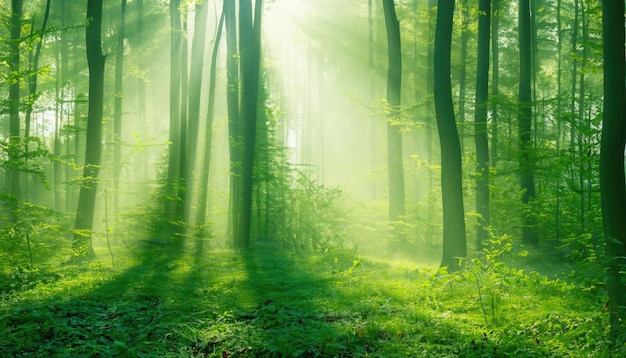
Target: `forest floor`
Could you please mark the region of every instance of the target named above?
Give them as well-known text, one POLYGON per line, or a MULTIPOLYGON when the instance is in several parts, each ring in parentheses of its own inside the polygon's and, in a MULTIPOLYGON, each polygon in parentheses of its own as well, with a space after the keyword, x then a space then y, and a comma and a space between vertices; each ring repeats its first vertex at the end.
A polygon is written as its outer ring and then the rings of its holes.
POLYGON ((319 254, 286 254, 269 243, 243 253, 216 247, 199 256, 187 251, 166 255, 144 255, 140 258, 117 259, 113 269, 105 257, 86 266, 66 266, 32 271, 21 269, 4 275, 0 286, 0 355, 26 357, 165 357, 499 357, 611 357, 606 338, 609 316, 605 309, 606 296, 601 277, 581 271, 582 266, 570 266, 548 256, 513 257, 507 265, 489 258, 468 262, 466 271, 458 274, 437 274, 433 266, 420 266, 407 260, 390 262, 348 250, 330 248, 319 254), (534 263, 541 267, 539 271, 515 269, 515 262, 534 263))

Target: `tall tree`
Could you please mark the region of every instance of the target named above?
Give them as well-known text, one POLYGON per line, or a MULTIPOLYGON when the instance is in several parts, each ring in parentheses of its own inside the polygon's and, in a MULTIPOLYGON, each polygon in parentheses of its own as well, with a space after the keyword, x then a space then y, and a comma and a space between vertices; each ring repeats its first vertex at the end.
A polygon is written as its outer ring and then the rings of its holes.
POLYGON ((523 243, 536 245, 538 241, 534 220, 530 208, 531 201, 535 198, 534 163, 531 157, 533 148, 531 132, 532 130, 531 126, 532 122, 531 117, 532 112, 531 89, 531 39, 530 16, 530 7, 529 0, 520 0, 519 5, 519 35, 520 59, 518 108, 519 144, 520 151, 519 158, 519 169, 521 181, 521 188, 523 192, 522 200, 524 205, 523 212, 523 224, 522 239, 523 243))
POLYGON ((20 50, 23 2, 22 0, 11 0, 11 7, 10 30, 10 46, 11 60, 9 64, 9 69, 11 76, 9 80, 9 94, 8 98, 9 108, 9 148, 8 152, 10 164, 7 171, 7 185, 9 193, 18 198, 21 198, 20 187, 20 162, 20 115, 20 50))
POLYGON ((205 134, 204 153, 202 165, 202 170, 200 182, 200 197, 198 205, 198 224, 202 225, 206 223, 206 217, 208 198, 208 189, 211 160, 211 154, 213 138, 213 123, 215 115, 215 97, 216 85, 217 65, 219 50, 219 45, 221 41, 225 18, 225 14, 223 9, 217 26, 211 59, 208 90, 208 105, 206 117, 205 134))
POLYGON ((235 240, 235 245, 240 248, 245 248, 249 247, 252 212, 253 177, 258 102, 260 61, 261 49, 260 37, 261 32, 262 0, 255 0, 253 5, 252 0, 239 0, 239 22, 240 30, 239 34, 240 56, 240 69, 242 86, 241 101, 241 131, 243 143, 241 182, 241 220, 235 240))
POLYGON ((476 173, 476 210, 479 215, 479 219, 477 227, 477 248, 480 249, 483 243, 488 237, 488 233, 486 229, 490 221, 489 210, 489 156, 487 122, 488 91, 489 87, 489 49, 491 2, 490 0, 479 0, 478 43, 475 119, 475 139, 477 166, 476 173))
POLYGON ((466 101, 467 83, 466 79, 467 67, 466 63, 467 59, 469 35, 469 19, 470 17, 468 0, 460 0, 461 24, 461 50, 459 60, 460 58, 459 85, 458 114, 459 129, 459 134, 461 145, 461 150, 464 151, 465 121, 465 113, 466 101))
POLYGON ((466 256, 466 233, 465 228, 462 183, 461 148, 455 120, 452 97, 450 74, 450 61, 453 23, 453 16, 455 4, 455 0, 439 0, 435 33, 434 66, 434 92, 435 108, 441 148, 441 174, 443 217, 443 250, 441 266, 447 267, 450 272, 460 269, 459 258, 466 256))
POLYGON ((89 101, 85 158, 85 162, 81 184, 75 222, 75 229, 73 247, 77 255, 86 257, 93 256, 92 237, 93 221, 97 189, 98 177, 100 168, 102 147, 102 130, 103 96, 105 64, 105 57, 102 53, 101 31, 102 19, 102 0, 88 0, 87 7, 86 50, 89 74, 89 101))
POLYGON ((181 105, 181 68, 180 70, 182 36, 180 10, 180 0, 170 0, 170 24, 171 28, 170 41, 170 96, 169 101, 170 105, 169 114, 169 148, 168 169, 166 183, 165 215, 170 220, 176 220, 179 197, 178 187, 179 183, 180 165, 179 161, 181 149, 180 109, 181 105))
POLYGON ((241 147, 239 109, 239 85, 238 46, 236 17, 235 0, 223 2, 225 21, 227 52, 226 68, 227 72, 227 90, 226 94, 228 118, 229 152, 230 162, 230 188, 229 211, 229 234, 234 238, 239 227, 240 215, 240 197, 241 147))
POLYGON ((610 336, 612 344, 623 349, 623 343, 626 339, 626 219, 626 185, 624 173, 624 149, 626 142, 626 95, 624 85, 625 73, 624 0, 603 0, 603 7, 604 85, 603 117, 600 161, 600 187, 605 239, 607 288, 609 299, 608 307, 610 314, 610 336))
POLYGON ((122 0, 121 5, 120 21, 117 36, 115 71, 115 89, 114 112, 114 157, 113 159, 114 207, 115 212, 119 207, 119 186, 122 160, 121 155, 122 118, 123 90, 124 47, 125 33, 126 0, 122 0))
MULTIPOLYGON (((32 59, 31 69, 32 73, 29 77, 28 84, 29 96, 25 112, 25 130, 24 134, 25 142, 25 162, 29 157, 28 153, 29 151, 29 140, 31 128, 31 120, 34 104, 37 98, 37 88, 39 69, 39 57, 40 59, 42 45, 49 17, 51 0, 47 0, 42 23, 39 33, 39 39, 35 47, 35 52, 32 59)), ((25 186, 24 199, 28 201, 28 196, 26 192, 26 188, 25 186)), ((33 30, 34 28, 34 21, 33 23, 33 30)))
POLYGON ((189 180, 186 186, 184 209, 184 215, 185 221, 190 222, 192 220, 191 215, 192 200, 195 195, 194 190, 193 181, 194 169, 195 165, 200 123, 200 104, 204 63, 204 59, 206 36, 206 28, 208 13, 208 0, 196 1, 195 10, 194 33, 192 42, 190 66, 188 100, 188 108, 187 149, 186 147, 188 165, 185 177, 189 180))
POLYGON ((405 212, 405 200, 404 177, 402 154, 402 134, 398 125, 401 100, 401 81, 402 73, 401 42, 399 24, 396 14, 394 0, 383 0, 383 7, 386 26, 388 47, 387 99, 390 115, 387 126, 387 139, 389 202, 389 220, 398 220, 405 212))
POLYGON ((491 31, 492 55, 492 72, 491 95, 493 99, 491 103, 491 160, 494 167, 496 166, 498 157, 499 140, 498 129, 499 115, 498 106, 499 84, 499 34, 500 12, 500 0, 493 0, 491 17, 492 17, 491 31))

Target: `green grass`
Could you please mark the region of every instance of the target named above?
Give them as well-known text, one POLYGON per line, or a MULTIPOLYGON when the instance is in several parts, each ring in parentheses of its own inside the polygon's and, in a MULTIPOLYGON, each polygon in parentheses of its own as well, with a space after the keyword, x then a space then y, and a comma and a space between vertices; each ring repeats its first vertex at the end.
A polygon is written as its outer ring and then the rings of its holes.
POLYGON ((612 356, 605 338, 609 314, 604 311, 605 295, 602 284, 569 271, 560 263, 544 263, 540 272, 525 272, 512 268, 519 260, 515 259, 507 265, 476 262, 460 275, 436 274, 433 267, 421 267, 409 261, 398 263, 339 249, 312 255, 281 254, 278 248, 266 243, 244 253, 214 248, 200 256, 183 252, 139 258, 117 258, 115 270, 105 258, 86 267, 70 266, 31 272, 24 270, 6 273, 6 279, 17 284, 3 283, 0 304, 0 350, 3 356, 41 357, 69 356, 92 357, 367 357, 589 357, 612 356))

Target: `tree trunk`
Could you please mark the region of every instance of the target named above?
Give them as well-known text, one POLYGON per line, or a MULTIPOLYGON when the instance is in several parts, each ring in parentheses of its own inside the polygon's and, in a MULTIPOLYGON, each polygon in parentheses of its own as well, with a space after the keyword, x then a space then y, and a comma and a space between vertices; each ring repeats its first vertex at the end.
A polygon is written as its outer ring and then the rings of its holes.
POLYGON ((489 45, 490 23, 490 0, 479 0, 479 7, 477 74, 476 87, 475 126, 475 140, 477 164, 476 175, 476 209, 479 216, 477 227, 477 248, 480 250, 484 241, 488 239, 488 232, 485 228, 489 226, 490 219, 489 212, 489 150, 488 146, 487 117, 488 96, 489 82, 489 45))
MULTIPOLYGON (((561 153, 562 111, 562 103, 561 99, 562 85, 562 41, 561 18, 561 10, 562 0, 557 0, 557 65, 558 63, 557 72, 557 84, 556 123, 557 129, 556 152, 556 157, 559 158, 561 153)), ((555 228, 556 242, 559 243, 560 239, 560 211, 561 201, 560 190, 561 180, 559 175, 556 180, 555 217, 555 228)))
POLYGON ((9 63, 9 68, 10 76, 15 76, 10 81, 8 102, 9 108, 9 144, 8 153, 10 165, 7 171, 7 181, 6 185, 9 193, 17 198, 21 198, 20 187, 20 152, 20 120, 19 116, 20 108, 20 53, 21 27, 23 4, 23 0, 12 0, 11 5, 11 16, 10 47, 11 59, 9 63))
POLYGON ((200 104, 204 63, 204 59, 206 36, 206 28, 208 13, 208 1, 197 2, 195 6, 194 36, 192 42, 189 84, 188 107, 187 150, 187 162, 188 164, 186 176, 188 180, 185 193, 184 214, 185 220, 188 224, 192 224, 193 218, 191 217, 192 199, 196 196, 193 178, 196 161, 200 122, 200 104))
POLYGON ((404 178, 402 154, 402 135, 399 125, 392 123, 398 121, 401 101, 401 78, 402 74, 401 51, 401 45, 399 23, 396 14, 393 0, 383 0, 383 7, 387 33, 388 49, 387 99, 390 112, 390 116, 387 126, 387 132, 389 191, 389 220, 398 220, 405 212, 405 205, 404 178))
POLYGON ((217 67, 217 59, 219 52, 219 45, 221 40, 225 18, 225 12, 222 11, 217 28, 211 59, 210 76, 208 92, 208 107, 207 112, 205 133, 204 154, 202 166, 203 166, 202 174, 200 182, 200 197, 198 207, 198 224, 202 225, 206 223, 206 218, 209 187, 208 188, 211 160, 211 156, 213 132, 212 128, 214 119, 215 98, 217 67))
POLYGON ((89 0, 87 7, 87 16, 89 20, 86 30, 86 48, 89 73, 89 101, 85 161, 83 176, 80 188, 78 206, 76 215, 73 247, 77 256, 88 257, 93 256, 92 237, 93 221, 102 148, 102 127, 104 74, 105 66, 105 57, 102 53, 101 38, 102 12, 102 0, 89 0))
POLYGON ((241 62, 240 62, 242 86, 241 107, 241 132, 243 140, 241 200, 242 200, 241 213, 241 220, 238 233, 235 239, 235 246, 239 248, 249 248, 252 211, 253 173, 255 148, 257 111, 259 84, 260 54, 260 31, 262 7, 262 0, 256 0, 253 13, 252 0, 240 0, 239 7, 239 21, 240 29, 239 38, 241 62))
POLYGON ((180 55, 182 38, 179 8, 180 4, 179 0, 170 0, 170 22, 171 26, 170 49, 170 76, 169 143, 169 152, 167 180, 166 182, 165 215, 169 220, 175 220, 177 211, 178 201, 179 161, 181 148, 180 137, 180 108, 181 98, 180 94, 181 84, 180 55))
MULTIPOLYGON (((39 60, 43 41, 49 16, 51 0, 47 0, 43 19, 40 31, 40 38, 35 48, 35 52, 33 57, 31 69, 33 73, 29 78, 29 99, 26 107, 25 120, 25 131, 24 135, 25 141, 24 154, 25 162, 25 166, 28 167, 27 163, 29 156, 29 143, 31 124, 31 117, 35 101, 37 98, 37 88, 39 65, 39 60)), ((27 193, 27 187, 25 182, 24 195, 24 199, 29 200, 27 193)))
POLYGON ((626 196, 624 170, 624 150, 626 139, 626 99, 624 85, 625 72, 624 63, 624 2, 620 0, 615 1, 603 0, 604 85, 604 100, 600 163, 600 187, 606 249, 606 266, 607 288, 609 299, 608 309, 610 314, 610 340, 615 347, 623 349, 623 343, 626 339, 626 286, 625 282, 626 258, 626 196))
POLYGON ((114 138, 113 143, 114 147, 113 164, 114 206, 114 211, 117 212, 119 205, 119 188, 121 168, 122 158, 121 152, 122 120, 123 88, 124 43, 125 35, 125 26, 126 0, 122 0, 121 7, 120 22, 117 37, 115 73, 115 87, 114 118, 113 122, 114 130, 114 138))
POLYGON ((225 18, 225 22, 227 49, 227 90, 226 94, 227 104, 229 136, 230 174, 229 222, 229 235, 234 239, 237 234, 240 220, 240 197, 241 149, 239 103, 239 69, 237 32, 235 6, 235 0, 223 2, 225 18))
POLYGON ((437 21, 435 35, 434 66, 434 88, 435 108, 441 148, 441 178, 443 206, 443 252, 441 266, 447 267, 449 272, 457 271, 460 267, 458 259, 466 256, 466 236, 464 218, 462 183, 461 148, 454 116, 450 76, 450 61, 454 6, 454 0, 440 0, 438 4, 437 21))
MULTIPOLYGON (((181 15, 182 23, 181 34, 180 67, 180 130, 180 153, 177 159, 179 164, 179 172, 177 192, 176 218, 181 218, 183 222, 188 222, 190 212, 186 212, 186 191, 193 180, 188 175, 189 162, 188 143, 189 134, 188 125, 188 96, 189 92, 188 53, 188 12, 184 8, 181 15)), ((176 230, 183 229, 177 226, 176 230)))
POLYGON ((462 154, 464 149, 465 123, 466 89, 466 72, 467 48, 469 37, 468 29, 469 25, 469 17, 468 0, 461 0, 460 4, 462 17, 461 22, 461 44, 459 80, 459 92, 458 115, 458 128, 462 154))
POLYGON ((491 159, 493 168, 497 166, 499 143, 498 126, 499 118, 498 114, 499 78, 499 42, 500 0, 493 0, 492 19, 492 26, 491 30, 492 36, 492 57, 493 61, 492 68, 492 89, 491 94, 492 98, 491 112, 492 110, 491 127, 491 147, 492 152, 491 159))
POLYGON ((531 132, 532 134, 531 121, 532 104, 531 101, 531 51, 530 16, 529 0, 520 0, 519 7, 520 66, 519 85, 519 95, 518 99, 519 105, 518 113, 519 139, 520 152, 519 157, 519 163, 521 182, 521 188, 523 192, 522 200, 524 205, 523 210, 523 224, 522 239, 523 243, 536 245, 538 240, 534 225, 534 221, 531 211, 531 203, 535 196, 534 169, 534 162, 531 157, 532 145, 531 132))

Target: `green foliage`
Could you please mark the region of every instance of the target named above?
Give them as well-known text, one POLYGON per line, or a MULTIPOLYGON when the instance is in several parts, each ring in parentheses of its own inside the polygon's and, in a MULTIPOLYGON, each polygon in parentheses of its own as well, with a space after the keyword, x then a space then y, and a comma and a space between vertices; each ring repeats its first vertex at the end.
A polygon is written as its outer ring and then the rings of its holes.
POLYGON ((52 154, 45 148, 41 140, 35 137, 31 137, 17 142, 9 138, 3 138, 0 142, 0 158, 5 159, 0 161, 0 168, 4 171, 17 171, 23 173, 30 174, 38 178, 41 183, 48 189, 50 189, 45 172, 45 166, 49 164, 53 158, 52 154), (26 149, 28 146, 28 152, 26 149))
POLYGON ((346 237, 348 228, 347 214, 341 206, 344 197, 341 188, 328 188, 319 184, 316 179, 318 166, 289 163, 287 159, 287 149, 277 143, 275 129, 281 113, 278 108, 263 101, 265 110, 259 121, 264 122, 259 128, 254 176, 255 188, 254 208, 255 216, 254 232, 257 237, 281 241, 284 247, 299 251, 323 250, 329 247, 342 246, 346 237))
POLYGON ((0 224, 0 270, 11 271, 19 267, 28 267, 32 269, 53 264, 61 257, 69 253, 70 245, 71 225, 68 218, 46 207, 27 202, 22 202, 13 196, 0 192, 0 224))
POLYGON ((6 329, 5 339, 0 340, 0 350, 7 355, 77 355, 210 357, 347 356, 359 357, 422 356, 445 357, 521 356, 602 356, 610 355, 604 337, 608 316, 601 310, 606 296, 597 288, 581 289, 580 274, 561 275, 557 264, 549 264, 545 257, 535 257, 550 265, 545 268, 560 277, 550 277, 535 271, 527 274, 513 265, 520 260, 509 238, 501 237, 491 241, 481 256, 465 266, 465 271, 451 275, 432 275, 432 268, 355 256, 355 251, 333 251, 312 255, 298 255, 288 258, 278 252, 275 245, 258 245, 250 253, 214 250, 200 258, 172 255, 150 262, 123 261, 115 271, 103 269, 97 264, 33 272, 21 269, 6 277, 22 288, 5 293, 0 300, 0 325, 6 329), (485 324, 476 283, 478 276, 485 307, 490 308, 491 296, 500 296, 494 317, 485 324))

